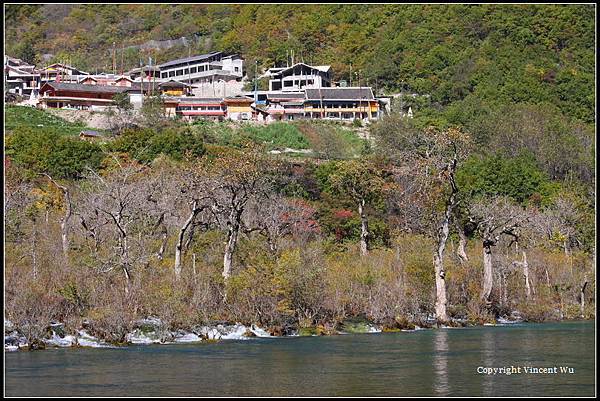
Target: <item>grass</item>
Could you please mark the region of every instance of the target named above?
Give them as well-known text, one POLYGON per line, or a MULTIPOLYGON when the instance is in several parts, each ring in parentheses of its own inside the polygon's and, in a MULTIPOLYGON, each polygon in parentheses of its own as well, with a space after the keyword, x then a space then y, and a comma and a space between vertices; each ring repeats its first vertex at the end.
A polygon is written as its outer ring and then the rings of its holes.
POLYGON ((359 137, 353 129, 340 124, 306 121, 297 123, 298 128, 303 133, 310 143, 310 146, 315 152, 318 157, 324 159, 347 159, 359 156, 363 150, 365 145, 365 141, 359 137))
POLYGON ((309 141, 295 125, 283 122, 275 122, 265 126, 247 126, 242 129, 242 133, 255 142, 265 144, 269 150, 289 148, 294 149, 308 149, 310 145, 309 141))
POLYGON ((202 134, 207 143, 223 146, 230 146, 240 148, 249 142, 264 145, 267 151, 274 150, 281 150, 288 148, 299 150, 311 149, 315 152, 311 156, 304 153, 287 153, 286 155, 292 157, 317 157, 325 159, 342 159, 353 158, 361 154, 364 148, 364 140, 359 137, 353 129, 342 124, 328 123, 312 121, 286 122, 275 122, 267 125, 239 124, 200 121, 191 125, 194 131, 202 134))
POLYGON ((66 135, 79 135, 80 131, 90 128, 83 124, 69 122, 59 117, 40 109, 24 106, 7 105, 5 108, 5 131, 10 131, 21 128, 42 129, 54 129, 66 135))

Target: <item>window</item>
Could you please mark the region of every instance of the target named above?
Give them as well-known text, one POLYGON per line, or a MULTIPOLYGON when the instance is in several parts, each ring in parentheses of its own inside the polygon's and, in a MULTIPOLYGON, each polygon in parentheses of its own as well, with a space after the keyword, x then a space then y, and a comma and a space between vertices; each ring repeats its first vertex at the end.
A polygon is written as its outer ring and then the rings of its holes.
POLYGON ((174 77, 175 76, 175 72, 174 71, 170 71, 169 73, 169 77, 174 77))
POLYGON ((235 68, 235 72, 239 72, 239 67, 233 67, 235 68))
POLYGON ((177 76, 179 76, 183 75, 183 70, 177 70, 176 73, 177 76))
POLYGON ((193 67, 192 69, 191 67, 191 73, 193 74, 197 72, 197 67, 193 67))
POLYGON ((184 70, 184 74, 187 74, 185 75, 189 74, 189 69, 187 68, 185 69, 184 70))

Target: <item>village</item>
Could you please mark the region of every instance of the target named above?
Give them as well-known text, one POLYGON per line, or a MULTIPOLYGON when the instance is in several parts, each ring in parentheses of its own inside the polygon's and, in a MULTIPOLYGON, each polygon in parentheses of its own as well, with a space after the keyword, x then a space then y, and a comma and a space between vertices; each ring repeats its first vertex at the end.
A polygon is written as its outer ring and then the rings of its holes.
MULTIPOLYGON (((62 109, 95 111, 102 112, 116 107, 115 95, 126 95, 135 111, 141 110, 145 98, 159 96, 163 103, 166 117, 178 117, 190 121, 198 119, 217 121, 250 121, 266 123, 291 120, 318 119, 352 122, 356 120, 366 123, 379 119, 386 113, 390 113, 391 96, 376 97, 371 86, 362 86, 359 78, 358 86, 350 86, 346 81, 332 82, 332 68, 327 65, 314 66, 294 61, 293 56, 285 67, 271 67, 259 75, 256 66, 255 75, 259 79, 268 80, 268 90, 257 90, 257 79, 250 80, 245 72, 243 57, 235 54, 228 55, 222 52, 213 52, 152 65, 152 60, 147 64, 119 74, 114 67, 112 73, 89 73, 67 64, 55 63, 39 69, 19 59, 4 55, 5 92, 20 100, 19 104, 44 109, 62 109), (249 83, 253 90, 248 91, 243 88, 249 83)), ((412 108, 406 113, 412 118, 412 108)))

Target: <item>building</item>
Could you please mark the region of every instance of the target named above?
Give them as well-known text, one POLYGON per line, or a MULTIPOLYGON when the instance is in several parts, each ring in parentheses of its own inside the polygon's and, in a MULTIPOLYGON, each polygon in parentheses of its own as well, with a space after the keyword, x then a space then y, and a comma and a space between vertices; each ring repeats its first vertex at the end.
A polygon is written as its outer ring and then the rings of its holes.
POLYGON ((72 108, 84 110, 97 110, 113 105, 113 95, 120 93, 124 93, 131 88, 116 86, 98 85, 94 85, 75 83, 53 82, 48 82, 43 84, 40 90, 40 96, 39 101, 42 108, 72 108))
POLYGON ((336 87, 334 88, 310 89, 305 90, 304 109, 305 115, 310 118, 319 118, 344 120, 365 119, 376 119, 380 117, 380 111, 379 102, 374 96, 371 87, 336 87))
POLYGON ((132 87, 135 81, 129 77, 125 75, 105 74, 97 74, 95 75, 91 75, 85 76, 77 82, 81 84, 94 85, 112 85, 121 86, 132 87))
POLYGON ((84 78, 90 74, 68 65, 60 63, 54 63, 40 70, 41 82, 43 84, 49 82, 58 80, 63 82, 78 83, 84 78))
POLYGON ((143 75, 144 80, 155 79, 161 80, 160 68, 157 66, 151 66, 147 65, 140 68, 135 68, 131 70, 126 74, 135 80, 140 80, 143 75))
POLYGON ((223 121, 227 113, 226 105, 223 98, 206 98, 184 97, 178 99, 178 103, 175 110, 176 115, 181 116, 186 120, 203 119, 218 121, 223 121))
POLYGON ((95 141, 104 139, 104 137, 101 132, 93 130, 84 130, 80 132, 79 137, 80 139, 88 141, 95 141))
POLYGON ((192 86, 185 83, 172 80, 169 81, 160 83, 159 82, 158 87, 163 94, 167 96, 182 96, 187 95, 191 92, 192 86))
POLYGON ((247 97, 243 96, 237 96, 233 97, 228 97, 224 99, 224 101, 226 108, 226 118, 233 120, 250 120, 254 117, 254 113, 252 108, 253 100, 247 97))
POLYGON ((331 66, 311 66, 304 63, 298 63, 290 67, 278 67, 267 70, 263 77, 269 77, 269 91, 301 91, 305 89, 312 88, 331 87, 331 66))
POLYGON ((225 56, 223 52, 215 52, 207 54, 178 59, 161 64, 157 66, 160 71, 160 78, 163 80, 172 80, 191 84, 203 82, 212 82, 220 80, 228 81, 232 81, 240 80, 243 76, 243 61, 241 57, 237 55, 233 55, 225 56))
POLYGON ((5 55, 4 60, 4 67, 5 91, 26 97, 35 98, 38 96, 40 85, 40 74, 35 70, 35 66, 29 64, 19 59, 13 58, 5 55))

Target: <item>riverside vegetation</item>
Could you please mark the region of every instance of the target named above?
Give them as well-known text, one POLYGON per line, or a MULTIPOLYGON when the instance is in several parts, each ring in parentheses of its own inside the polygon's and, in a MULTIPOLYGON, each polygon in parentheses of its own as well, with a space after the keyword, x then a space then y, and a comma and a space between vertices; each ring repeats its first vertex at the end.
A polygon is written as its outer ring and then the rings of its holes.
MULTIPOLYGON (((577 157, 564 162, 562 153, 542 152, 556 140, 556 125, 532 126, 528 113, 515 122, 522 142, 502 140, 496 136, 517 134, 500 123, 486 150, 474 146, 471 135, 459 129, 420 128, 410 119, 393 114, 368 127, 372 141, 356 138, 352 127, 314 122, 260 126, 169 120, 159 115, 143 116, 138 125, 97 143, 83 141, 60 130, 15 123, 6 136, 5 233, 5 317, 34 345, 52 333, 50 322, 63 322, 65 332, 74 332, 84 326, 90 335, 112 343, 123 343, 143 318, 157 318, 169 330, 190 330, 197 326, 228 322, 262 326, 273 334, 329 334, 369 322, 389 331, 438 324, 479 324, 515 314, 530 321, 594 316, 594 254, 593 168, 584 146, 574 148, 577 157), (322 149, 311 154, 272 154, 272 150, 294 147, 322 149)), ((571 129, 563 131, 575 145, 581 136, 571 129)))
POLYGON ((75 332, 84 322, 92 334, 113 342, 122 342, 140 319, 154 317, 173 330, 221 322, 256 324, 274 332, 331 333, 365 319, 389 331, 431 324, 485 323, 514 312, 529 320, 593 317, 595 308, 595 217, 594 8, 590 5, 7 5, 6 16, 8 54, 39 64, 46 54, 88 70, 102 69, 114 42, 126 47, 147 41, 198 37, 190 46, 156 50, 124 49, 122 57, 125 71, 150 56, 159 63, 187 54, 215 50, 241 53, 251 67, 257 60, 260 69, 284 64, 291 48, 308 63, 332 65, 335 80, 359 81, 381 92, 398 94, 391 107, 399 112, 413 108, 413 120, 395 113, 365 128, 322 122, 275 123, 266 127, 231 123, 189 123, 165 119, 158 102, 147 98, 141 117, 134 122, 124 103, 111 117, 110 134, 103 142, 89 143, 73 137, 85 124, 69 123, 38 110, 5 107, 5 315, 31 341, 44 337, 51 321, 64 322, 66 331, 75 332))

